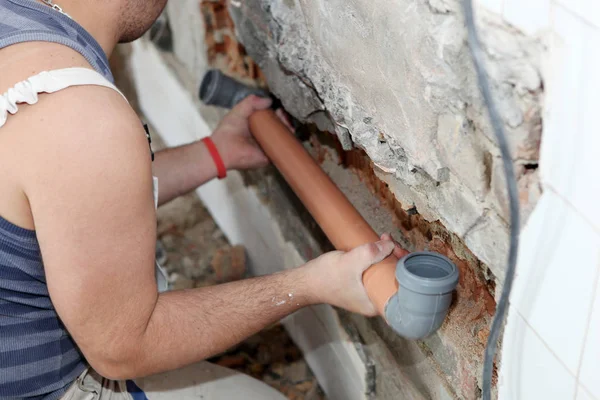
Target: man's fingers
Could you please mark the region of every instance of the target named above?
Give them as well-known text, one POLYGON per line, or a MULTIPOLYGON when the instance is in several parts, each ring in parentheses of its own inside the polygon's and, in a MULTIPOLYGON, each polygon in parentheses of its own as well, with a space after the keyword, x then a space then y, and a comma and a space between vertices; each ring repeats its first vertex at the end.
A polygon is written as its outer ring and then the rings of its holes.
POLYGON ((255 95, 250 95, 243 100, 234 107, 231 112, 240 117, 245 119, 249 118, 252 113, 256 111, 266 109, 270 107, 273 101, 269 98, 260 97, 255 95))
POLYGON ((399 246, 401 245, 396 244, 396 246, 393 252, 394 256, 399 259, 400 259, 409 254, 409 252, 401 247, 399 246))
POLYGON ((371 265, 375 264, 381 261, 387 257, 391 254, 395 247, 395 243, 392 241, 385 240, 374 243, 378 251, 371 254, 372 256, 371 261, 370 259, 371 265))
POLYGON ((289 118, 285 112, 282 108, 280 108, 276 110, 276 114, 278 117, 287 128, 292 132, 294 132, 294 129, 289 119, 289 118))
POLYGON ((405 256, 410 253, 408 251, 401 247, 399 243, 395 241, 389 233, 385 233, 380 236, 381 240, 389 240, 394 242, 395 246, 394 250, 393 251, 394 256, 400 259, 401 258, 405 256))
POLYGON ((382 240, 378 242, 366 244, 358 247, 345 254, 345 258, 352 264, 360 267, 362 272, 368 268, 368 267, 381 261, 391 254, 395 246, 393 242, 388 240, 382 240))

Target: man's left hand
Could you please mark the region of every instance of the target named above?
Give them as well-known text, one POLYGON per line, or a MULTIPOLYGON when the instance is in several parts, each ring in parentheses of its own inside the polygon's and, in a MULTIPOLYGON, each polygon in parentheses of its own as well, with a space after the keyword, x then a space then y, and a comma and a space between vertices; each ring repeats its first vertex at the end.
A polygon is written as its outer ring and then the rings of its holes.
MULTIPOLYGON (((212 139, 220 154, 226 167, 228 170, 241 169, 249 169, 263 167, 268 165, 269 161, 267 157, 253 138, 249 128, 248 118, 256 111, 267 109, 271 106, 271 99, 251 95, 235 106, 222 120, 212 135, 212 139)), ((283 123, 290 127, 281 108, 277 113, 283 123)))

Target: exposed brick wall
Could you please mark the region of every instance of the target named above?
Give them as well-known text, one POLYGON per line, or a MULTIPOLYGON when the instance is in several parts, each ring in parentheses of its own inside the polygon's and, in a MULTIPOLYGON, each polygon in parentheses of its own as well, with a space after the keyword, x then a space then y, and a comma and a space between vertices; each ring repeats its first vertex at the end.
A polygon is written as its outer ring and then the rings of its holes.
POLYGON ((255 81, 260 84, 264 85, 264 77, 261 71, 238 41, 235 35, 235 26, 229 14, 226 0, 200 0, 200 6, 201 12, 204 19, 205 31, 205 38, 206 50, 209 63, 214 66, 219 67, 225 72, 233 76, 244 79, 250 79, 255 81))

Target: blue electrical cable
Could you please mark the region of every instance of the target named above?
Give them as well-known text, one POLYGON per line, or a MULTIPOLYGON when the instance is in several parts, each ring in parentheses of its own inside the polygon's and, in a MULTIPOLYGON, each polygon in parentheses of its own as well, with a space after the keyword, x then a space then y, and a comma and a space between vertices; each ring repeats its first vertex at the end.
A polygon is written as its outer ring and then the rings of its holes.
POLYGON ((506 274, 502 291, 491 326, 484 357, 482 393, 484 400, 491 400, 492 375, 493 371, 494 357, 496 353, 499 335, 507 312, 508 302, 514 279, 518 249, 520 225, 518 194, 517 186, 512 159, 502 120, 499 113, 492 95, 488 76, 484 64, 483 51, 481 47, 474 19, 474 14, 472 0, 464 0, 463 4, 468 36, 468 42, 478 80, 479 87, 488 110, 490 121, 500 149, 508 194, 510 217, 510 242, 506 274))

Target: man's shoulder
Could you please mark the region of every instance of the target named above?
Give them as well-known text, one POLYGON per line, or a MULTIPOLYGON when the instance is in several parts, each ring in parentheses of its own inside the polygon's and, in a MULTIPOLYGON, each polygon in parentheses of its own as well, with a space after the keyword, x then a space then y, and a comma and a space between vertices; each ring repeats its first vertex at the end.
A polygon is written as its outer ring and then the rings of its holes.
POLYGON ((26 154, 32 155, 34 160, 38 157, 38 153, 43 147, 47 150, 63 148, 91 155, 97 150, 104 149, 110 151, 122 147, 132 147, 132 151, 146 140, 144 129, 138 116, 118 91, 101 86, 86 85, 69 87, 51 94, 41 94, 36 105, 19 105, 20 111, 9 118, 14 120, 14 124, 6 126, 8 135, 20 135, 19 142, 26 147, 26 154))
MULTIPOLYGON (((109 190, 115 186, 115 180, 126 180, 129 186, 148 179, 151 156, 143 126, 136 114, 119 92, 102 86, 84 85, 70 87, 51 94, 40 94, 37 103, 29 105, 21 103, 17 112, 13 115, 9 114, 5 125, 0 130, 0 171, 7 172, 0 179, 0 184, 6 193, 0 199, 9 195, 8 202, 24 203, 20 208, 24 210, 27 203, 46 198, 51 190, 60 190, 70 193, 75 198, 84 185, 82 178, 97 182, 98 189, 109 190), (100 177, 107 178, 101 182, 100 177)), ((27 224, 27 213, 4 208, 0 211, 16 220, 27 224)))

